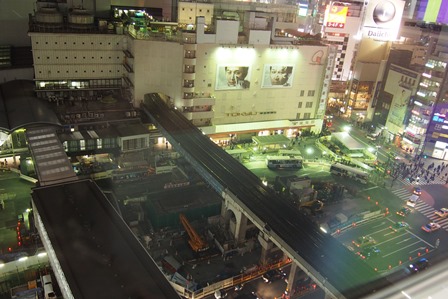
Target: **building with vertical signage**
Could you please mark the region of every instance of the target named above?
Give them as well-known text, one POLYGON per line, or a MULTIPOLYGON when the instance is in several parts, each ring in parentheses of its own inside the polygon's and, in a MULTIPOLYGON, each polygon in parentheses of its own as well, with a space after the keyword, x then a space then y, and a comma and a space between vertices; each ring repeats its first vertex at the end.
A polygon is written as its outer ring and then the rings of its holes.
POLYGON ((334 45, 337 49, 334 71, 332 75, 332 81, 349 81, 352 70, 352 62, 356 54, 356 47, 359 42, 359 38, 358 34, 362 23, 364 2, 351 1, 343 2, 333 1, 327 5, 323 22, 323 35, 327 43, 334 45))

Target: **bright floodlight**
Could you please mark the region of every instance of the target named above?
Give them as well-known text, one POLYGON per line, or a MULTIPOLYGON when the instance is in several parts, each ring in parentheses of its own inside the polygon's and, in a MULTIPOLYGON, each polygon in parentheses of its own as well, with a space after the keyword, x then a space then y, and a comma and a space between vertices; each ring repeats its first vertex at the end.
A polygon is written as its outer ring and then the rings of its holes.
POLYGON ((18 261, 21 262, 25 261, 29 258, 26 256, 19 258, 18 261))
POLYGON ((343 129, 345 132, 349 132, 351 130, 351 126, 347 125, 343 127, 343 129))

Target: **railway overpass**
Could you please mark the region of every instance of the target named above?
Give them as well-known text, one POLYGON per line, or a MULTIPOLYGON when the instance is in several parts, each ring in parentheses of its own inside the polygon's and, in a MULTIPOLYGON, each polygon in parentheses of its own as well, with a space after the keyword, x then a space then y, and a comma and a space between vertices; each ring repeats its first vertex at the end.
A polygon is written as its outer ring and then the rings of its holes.
POLYGON ((326 292, 327 297, 338 298, 359 298, 367 295, 390 284, 386 279, 382 278, 369 266, 357 258, 346 248, 332 237, 326 234, 308 218, 304 216, 289 202, 279 197, 270 189, 264 186, 256 176, 214 143, 189 121, 174 107, 170 107, 157 92, 145 95, 142 109, 169 141, 174 148, 189 161, 216 192, 222 195, 225 201, 225 205, 237 205, 242 213, 260 229, 261 240, 271 241, 282 250, 326 292))

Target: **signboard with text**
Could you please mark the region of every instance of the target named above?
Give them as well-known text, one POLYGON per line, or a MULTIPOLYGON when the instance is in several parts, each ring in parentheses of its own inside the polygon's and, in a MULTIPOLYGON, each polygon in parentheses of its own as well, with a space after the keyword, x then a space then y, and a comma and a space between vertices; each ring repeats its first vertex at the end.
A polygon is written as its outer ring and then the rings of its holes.
POLYGON ((363 27, 363 37, 386 41, 391 41, 396 39, 400 26, 404 8, 405 1, 399 0, 371 0, 367 6, 365 16, 363 27))
POLYGON ((327 8, 325 21, 325 25, 326 27, 335 28, 344 28, 346 21, 348 11, 348 7, 346 4, 338 2, 332 2, 327 8))

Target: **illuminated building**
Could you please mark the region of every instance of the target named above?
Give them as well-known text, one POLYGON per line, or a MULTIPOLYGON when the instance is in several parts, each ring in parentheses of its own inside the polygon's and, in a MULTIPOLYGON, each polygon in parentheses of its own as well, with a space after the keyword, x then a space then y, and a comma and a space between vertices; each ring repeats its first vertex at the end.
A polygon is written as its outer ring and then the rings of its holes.
MULTIPOLYGON (((298 26, 295 18, 288 19, 287 6, 275 15, 275 6, 266 8, 263 12, 244 12, 242 16, 220 9, 213 10, 213 4, 199 4, 194 12, 190 2, 179 2, 179 20, 190 20, 200 12, 206 13, 206 17, 197 17, 191 24, 156 21, 145 13, 134 13, 132 18, 111 20, 99 19, 97 25, 89 11, 76 9, 69 12, 68 23, 63 23, 62 14, 57 7, 41 7, 32 19, 29 33, 33 50, 36 90, 39 96, 45 98, 49 96, 82 98, 87 97, 94 99, 102 89, 113 89, 121 92, 123 97, 138 107, 147 92, 162 92, 194 124, 217 140, 229 140, 231 135, 236 139, 250 139, 250 135, 283 134, 293 137, 300 130, 308 129, 318 133, 322 126, 333 56, 326 45, 322 44, 316 37, 308 36, 300 39, 290 34, 277 34, 282 28, 298 26), (284 83, 274 82, 273 78, 277 68, 284 68, 284 83), (239 68, 241 78, 230 78, 234 68, 239 68), (214 17, 214 23, 210 24, 212 11, 222 12, 214 17)), ((121 12, 114 15, 122 16, 126 11, 120 7, 121 12)))

